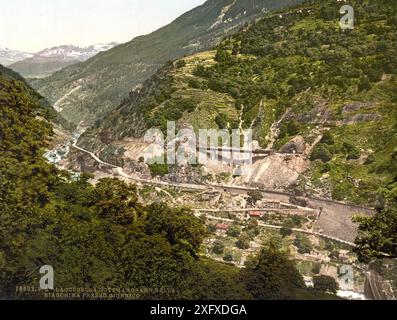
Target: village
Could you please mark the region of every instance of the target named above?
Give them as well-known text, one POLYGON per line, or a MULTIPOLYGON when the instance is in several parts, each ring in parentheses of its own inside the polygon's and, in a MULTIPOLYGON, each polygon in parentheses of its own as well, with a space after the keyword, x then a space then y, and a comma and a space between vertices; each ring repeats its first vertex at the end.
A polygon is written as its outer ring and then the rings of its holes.
POLYGON ((306 286, 313 286, 313 276, 324 275, 334 278, 339 286, 338 296, 345 298, 363 300, 364 296, 364 289, 366 278, 364 267, 359 264, 352 250, 354 245, 346 241, 328 236, 314 229, 316 222, 321 215, 321 209, 315 209, 275 200, 263 199, 259 193, 252 192, 246 195, 215 191, 207 191, 199 193, 186 190, 178 190, 171 188, 158 188, 146 186, 139 193, 146 199, 150 198, 155 201, 162 199, 172 205, 183 205, 191 209, 196 217, 205 221, 208 233, 203 245, 202 254, 214 260, 234 265, 242 269, 250 258, 255 255, 265 246, 271 244, 276 245, 291 256, 305 280, 306 286))

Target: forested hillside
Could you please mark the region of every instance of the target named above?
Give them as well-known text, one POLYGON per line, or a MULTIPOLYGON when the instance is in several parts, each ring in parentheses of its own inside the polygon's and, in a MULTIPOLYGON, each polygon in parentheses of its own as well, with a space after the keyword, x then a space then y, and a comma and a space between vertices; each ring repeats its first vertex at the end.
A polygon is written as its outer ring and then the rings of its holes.
POLYGON ((139 203, 136 188, 116 179, 102 179, 95 186, 89 183, 89 176, 83 175, 74 178, 45 161, 43 154, 47 139, 52 131, 51 123, 38 115, 42 110, 31 90, 18 76, 1 73, 0 78, 0 287, 0 299, 43 298, 42 293, 29 291, 22 294, 17 288, 38 287, 40 276, 39 270, 44 264, 54 267, 56 288, 112 288, 125 289, 126 296, 114 296, 114 299, 134 298, 169 299, 183 298, 198 299, 260 299, 333 298, 321 291, 317 292, 306 288, 294 264, 290 261, 287 253, 270 244, 242 271, 230 265, 214 262, 201 257, 201 244, 206 232, 202 221, 194 217, 188 208, 172 209, 161 203, 146 206, 139 203))
POLYGON ((23 77, 22 77, 17 73, 10 69, 0 65, 0 74, 3 79, 10 80, 16 80, 20 82, 25 86, 26 90, 26 94, 28 94, 30 99, 36 103, 41 107, 39 113, 49 120, 53 122, 54 124, 59 125, 65 129, 73 129, 74 126, 66 121, 63 117, 56 112, 47 100, 33 89, 30 86, 23 77))
POLYGON ((356 17, 355 30, 342 30, 339 25, 340 13, 340 3, 336 1, 308 1, 300 6, 265 15, 263 19, 238 34, 226 38, 214 51, 188 57, 167 65, 143 85, 142 89, 131 93, 128 99, 83 136, 80 143, 88 149, 108 157, 112 142, 130 137, 140 137, 150 126, 164 128, 167 120, 177 121, 180 126, 189 124, 196 128, 237 128, 238 116, 242 112, 245 129, 251 127, 254 131, 254 137, 262 148, 270 147, 276 150, 295 137, 300 136, 309 144, 320 139, 311 154, 311 165, 292 190, 300 193, 313 194, 338 200, 372 205, 379 200, 379 188, 395 185, 397 170, 396 164, 397 148, 397 50, 395 45, 397 38, 395 2, 388 0, 372 1, 351 1, 356 17), (274 143, 270 138, 270 130, 274 125, 277 133, 274 143))

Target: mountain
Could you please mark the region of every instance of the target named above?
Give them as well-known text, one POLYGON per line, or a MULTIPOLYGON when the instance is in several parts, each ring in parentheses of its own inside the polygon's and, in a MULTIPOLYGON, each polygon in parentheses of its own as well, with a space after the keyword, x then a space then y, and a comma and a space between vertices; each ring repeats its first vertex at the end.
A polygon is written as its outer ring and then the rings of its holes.
POLYGON ((67 130, 71 130, 75 127, 71 123, 67 122, 59 113, 57 113, 47 100, 33 89, 27 82, 23 77, 14 71, 0 64, 0 76, 5 80, 19 83, 23 85, 23 91, 30 101, 39 106, 40 107, 35 109, 37 110, 39 115, 51 122, 57 127, 67 130))
POLYGON ((7 66, 19 61, 29 58, 33 56, 33 54, 28 53, 16 50, 13 50, 3 47, 0 46, 0 64, 7 66))
POLYGON ((246 23, 251 21, 264 12, 295 4, 301 2, 300 0, 209 0, 202 5, 186 13, 168 25, 150 34, 138 37, 127 43, 100 54, 83 63, 67 67, 51 76, 44 79, 32 81, 32 85, 52 103, 57 106, 65 118, 75 123, 83 121, 87 124, 92 124, 99 118, 103 117, 107 111, 114 107, 131 91, 152 75, 164 62, 211 48, 227 35, 237 31, 246 23))
POLYGON ((87 47, 81 47, 70 45, 59 46, 45 49, 27 58, 12 64, 9 67, 27 78, 40 78, 48 76, 70 65, 85 61, 99 53, 110 49, 116 46, 118 43, 110 43, 108 44, 98 44, 87 47))
POLYGON ((235 179, 233 183, 289 192, 374 206, 381 197, 378 190, 385 187, 396 192, 397 134, 397 49, 396 8, 391 0, 365 1, 351 1, 360 18, 355 29, 342 31, 339 27, 339 3, 333 1, 309 2, 294 8, 267 15, 250 27, 226 39, 213 51, 200 53, 166 64, 118 107, 114 109, 81 137, 78 145, 97 154, 101 159, 119 165, 138 160, 136 153, 145 131, 153 127, 164 129, 167 121, 176 121, 178 128, 191 126, 196 130, 206 128, 237 128, 242 120, 243 127, 253 129, 253 136, 262 149, 272 149, 275 154, 255 162, 245 175, 235 179))
MULTIPOLYGON (((275 247, 265 247, 252 267, 243 270, 232 265, 210 260, 202 256, 202 244, 208 233, 204 220, 195 217, 191 209, 170 207, 163 203, 149 203, 142 200, 137 187, 117 179, 104 178, 92 186, 87 175, 75 176, 59 170, 44 159, 43 153, 52 130, 51 124, 36 115, 42 110, 34 97, 36 94, 17 76, 0 66, 0 204, 1 229, 0 236, 0 300, 22 299, 46 300, 51 299, 46 294, 14 289, 22 284, 34 287, 38 284, 43 263, 50 265, 57 272, 56 285, 62 288, 88 286, 93 288, 126 287, 135 292, 133 299, 171 299, 190 300, 213 299, 225 300, 252 299, 312 299, 320 295, 304 287, 303 278, 287 253, 275 247), (264 283, 258 296, 256 287, 251 290, 250 282, 260 282, 264 283), (157 290, 161 286, 175 289, 157 290)), ((106 299, 129 300, 132 296, 116 297, 113 293, 106 299)), ((337 297, 323 293, 321 297, 332 299, 337 297)), ((77 299, 92 299, 82 296, 77 299)))

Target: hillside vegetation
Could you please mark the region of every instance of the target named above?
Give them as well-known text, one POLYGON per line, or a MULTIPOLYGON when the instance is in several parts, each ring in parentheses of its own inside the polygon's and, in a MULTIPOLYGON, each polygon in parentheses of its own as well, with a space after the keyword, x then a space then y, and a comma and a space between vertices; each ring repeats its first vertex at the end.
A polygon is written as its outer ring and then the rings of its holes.
POLYGON ((46 98, 39 94, 28 84, 26 80, 17 73, 10 69, 0 65, 0 75, 3 79, 12 80, 17 80, 25 86, 26 90, 26 94, 28 94, 29 98, 40 106, 38 114, 51 121, 56 125, 60 126, 65 129, 71 130, 75 127, 68 122, 60 115, 55 111, 46 98))
MULTIPOLYGON (((82 288, 89 289, 117 288, 119 296, 111 292, 105 299, 259 299, 335 298, 333 296, 307 289, 293 262, 289 258, 288 254, 271 244, 264 248, 259 257, 252 260, 244 272, 230 265, 211 261, 201 257, 201 244, 206 232, 202 221, 194 217, 190 210, 183 208, 172 208, 160 203, 145 205, 139 203, 136 188, 116 179, 102 179, 94 186, 89 183, 90 176, 84 175, 72 178, 69 173, 61 171, 44 159, 43 154, 47 139, 52 131, 51 123, 45 117, 34 93, 20 78, 11 73, 0 73, 0 220, 0 299, 44 298, 43 292, 20 292, 20 288, 38 288, 41 267, 48 264, 54 268, 56 288, 82 288)), ((101 299, 97 297, 80 295, 81 299, 101 299)))
POLYGON ((243 126, 254 130, 254 137, 263 149, 269 145, 270 129, 278 120, 276 141, 272 145, 276 150, 298 135, 302 136, 308 144, 321 139, 312 152, 310 169, 302 176, 293 191, 372 205, 378 200, 379 189, 396 181, 397 131, 397 50, 396 9, 392 0, 352 1, 356 18, 354 30, 343 30, 339 27, 340 3, 335 1, 307 2, 297 7, 266 15, 259 21, 243 31, 228 37, 214 51, 187 57, 165 66, 143 85, 142 89, 131 93, 129 98, 110 113, 81 139, 81 143, 91 150, 102 152, 114 141, 128 137, 140 137, 150 126, 164 128, 167 120, 177 121, 179 125, 190 124, 195 128, 237 128, 239 115, 242 114, 243 126))

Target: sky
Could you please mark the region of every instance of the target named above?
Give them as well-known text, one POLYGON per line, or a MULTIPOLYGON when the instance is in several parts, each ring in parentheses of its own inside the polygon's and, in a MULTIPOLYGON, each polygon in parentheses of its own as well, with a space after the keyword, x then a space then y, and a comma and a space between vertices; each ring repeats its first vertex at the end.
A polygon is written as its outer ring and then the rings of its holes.
POLYGON ((81 46, 87 46, 98 43, 107 43, 115 41, 121 43, 126 42, 137 36, 149 33, 167 24, 185 12, 205 2, 205 0, 0 0, 0 46, 11 49, 34 53, 46 48, 60 45, 71 44, 81 46))

